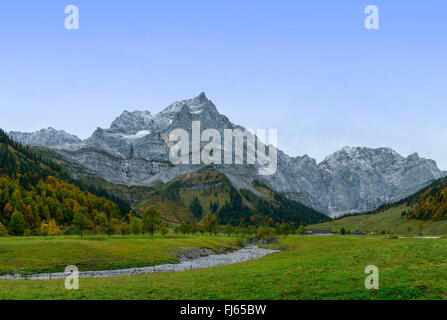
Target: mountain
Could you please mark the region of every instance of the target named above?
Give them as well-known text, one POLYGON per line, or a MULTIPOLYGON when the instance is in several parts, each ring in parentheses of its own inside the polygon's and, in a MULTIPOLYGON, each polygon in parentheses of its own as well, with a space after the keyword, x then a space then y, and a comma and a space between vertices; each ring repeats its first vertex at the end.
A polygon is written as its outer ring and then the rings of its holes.
POLYGON ((122 222, 122 217, 130 212, 130 206, 125 202, 115 198, 103 190, 95 188, 88 188, 77 181, 73 181, 61 166, 41 154, 10 139, 4 132, 0 129, 0 229, 5 230, 10 234, 21 235, 25 233, 30 235, 47 234, 53 235, 61 232, 72 233, 82 229, 89 229, 97 231, 106 232, 119 228, 122 222))
POLYGON ((327 183, 327 204, 331 212, 340 214, 348 212, 356 212, 372 210, 382 204, 396 201, 410 195, 424 187, 434 180, 440 178, 443 174, 437 167, 434 161, 421 158, 415 153, 405 158, 389 148, 372 149, 368 148, 351 148, 347 147, 329 156, 318 165, 327 183))
MULTIPOLYGON (((306 155, 299 157, 290 157, 278 149, 277 170, 273 175, 259 175, 259 165, 208 165, 207 167, 224 174, 236 189, 246 189, 258 196, 263 196, 253 185, 254 181, 259 181, 271 189, 318 211, 331 216, 336 216, 346 213, 373 210, 383 204, 399 200, 421 189, 446 174, 438 169, 434 161, 420 158, 416 153, 405 158, 389 148, 372 149, 359 147, 353 148, 347 147, 329 156, 320 163, 306 155)), ((175 102, 154 116, 148 111, 124 111, 107 130, 99 128, 86 140, 52 147, 64 158, 82 165, 110 182, 118 184, 152 186, 160 182, 167 183, 185 174, 196 172, 206 166, 182 164, 175 166, 169 161, 168 135, 173 129, 181 128, 191 133, 193 121, 200 121, 202 133, 205 129, 215 129, 223 136, 224 129, 245 129, 233 123, 225 116, 219 113, 213 102, 203 93, 194 98, 175 102)), ((45 146, 52 144, 51 139, 42 139, 39 144, 45 146)))
POLYGON ((69 134, 62 130, 58 131, 53 128, 49 127, 48 129, 42 129, 39 131, 31 133, 25 133, 13 131, 8 133, 11 138, 16 141, 26 145, 39 146, 51 147, 56 148, 61 148, 66 147, 70 145, 77 144, 81 143, 81 139, 74 135, 69 134))

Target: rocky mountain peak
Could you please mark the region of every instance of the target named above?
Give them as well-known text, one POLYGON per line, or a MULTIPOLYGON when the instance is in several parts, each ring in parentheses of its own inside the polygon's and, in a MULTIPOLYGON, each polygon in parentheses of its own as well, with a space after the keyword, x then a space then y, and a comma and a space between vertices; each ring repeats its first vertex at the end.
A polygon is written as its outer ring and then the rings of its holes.
POLYGON ((179 113, 185 108, 189 113, 194 114, 199 114, 206 110, 210 110, 214 113, 218 113, 216 108, 214 104, 207 98, 204 92, 202 92, 196 97, 191 99, 187 99, 179 101, 174 103, 163 111, 160 113, 164 113, 164 111, 174 112, 175 113, 179 113))
POLYGON ((201 92, 196 98, 193 98, 199 100, 199 101, 204 102, 209 101, 207 97, 206 96, 205 92, 201 92))
POLYGON ((123 133, 134 134, 140 131, 145 130, 149 130, 153 124, 154 119, 149 111, 140 111, 136 110, 132 112, 125 111, 118 117, 113 121, 109 130, 113 132, 118 132, 123 133))
POLYGON ((192 121, 201 121, 201 128, 213 128, 219 130, 232 127, 232 125, 225 116, 221 115, 212 101, 207 98, 203 92, 194 98, 177 101, 173 103, 156 115, 155 120, 154 132, 164 132, 169 129, 178 128, 182 128, 187 130, 191 128, 192 121))

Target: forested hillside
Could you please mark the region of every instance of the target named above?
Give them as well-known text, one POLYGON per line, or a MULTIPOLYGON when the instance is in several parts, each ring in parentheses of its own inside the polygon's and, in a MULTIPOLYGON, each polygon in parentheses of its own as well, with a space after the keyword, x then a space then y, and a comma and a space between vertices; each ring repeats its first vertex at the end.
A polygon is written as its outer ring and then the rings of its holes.
POLYGON ((0 130, 0 234, 23 235, 21 234, 51 235, 63 232, 68 233, 79 233, 83 230, 92 230, 104 232, 119 232, 123 222, 123 218, 130 211, 130 207, 127 203, 112 196, 103 190, 88 187, 72 180, 64 170, 54 162, 10 139, 4 131, 0 130))
POLYGON ((439 220, 447 219, 447 177, 438 180, 427 188, 413 197, 409 198, 408 204, 412 209, 405 213, 409 219, 430 220, 430 219, 439 220))

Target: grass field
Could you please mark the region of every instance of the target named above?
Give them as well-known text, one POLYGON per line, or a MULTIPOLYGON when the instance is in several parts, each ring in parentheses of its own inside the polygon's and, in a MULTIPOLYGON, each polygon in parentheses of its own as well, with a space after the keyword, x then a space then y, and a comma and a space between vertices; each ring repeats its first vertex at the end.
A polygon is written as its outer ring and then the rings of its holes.
POLYGON ((236 238, 230 238, 226 236, 183 236, 171 235, 166 237, 156 236, 110 236, 70 237, 16 237, 0 238, 0 274, 55 272, 62 272, 69 265, 75 265, 81 270, 105 270, 146 266, 177 262, 177 258, 174 254, 179 251, 181 247, 197 247, 210 248, 218 253, 220 247, 236 247, 236 238))
MULTIPOLYGON (((13 281, 0 281, 0 299, 7 299, 430 299, 447 299, 447 259, 445 255, 447 251, 447 239, 390 239, 375 237, 327 236, 293 236, 280 240, 287 250, 244 263, 220 267, 175 273, 150 274, 132 277, 94 279, 80 278, 78 291, 65 289, 63 280, 34 281, 29 280, 13 281), (380 290, 366 290, 364 286, 365 276, 364 270, 367 265, 374 265, 379 268, 380 290)), ((100 252, 113 252, 124 261, 134 258, 132 252, 139 252, 143 256, 158 256, 163 251, 162 260, 166 258, 166 250, 171 250, 177 245, 209 242, 212 247, 236 240, 223 237, 199 237, 188 237, 177 243, 180 238, 163 240, 140 239, 84 240, 100 243, 109 246, 116 246, 133 249, 118 249, 100 250, 100 252), (151 251, 155 248, 164 248, 155 255, 136 248, 134 241, 141 241, 140 245, 151 251)), ((8 254, 9 262, 5 260, 5 255, 2 251, 2 265, 5 269, 8 264, 17 265, 16 257, 8 254)), ((34 264, 45 265, 44 256, 34 255, 34 264)), ((21 241, 21 239, 6 239, 1 241, 2 245, 8 241, 21 241)), ((59 243, 59 239, 50 239, 48 243, 59 243)), ((31 243, 23 240, 24 248, 31 243)))
MULTIPOLYGON (((362 231, 369 230, 370 232, 379 231, 393 231, 393 234, 415 236, 419 234, 419 231, 417 227, 417 220, 413 219, 409 220, 405 217, 401 217, 401 212, 409 209, 405 206, 401 206, 399 207, 391 208, 385 211, 375 214, 366 214, 348 217, 309 226, 307 228, 316 229, 325 229, 340 230, 343 226, 345 230, 356 231, 362 231)), ((435 221, 434 219, 429 221, 424 221, 422 234, 427 236, 432 235, 447 235, 447 220, 435 221)))

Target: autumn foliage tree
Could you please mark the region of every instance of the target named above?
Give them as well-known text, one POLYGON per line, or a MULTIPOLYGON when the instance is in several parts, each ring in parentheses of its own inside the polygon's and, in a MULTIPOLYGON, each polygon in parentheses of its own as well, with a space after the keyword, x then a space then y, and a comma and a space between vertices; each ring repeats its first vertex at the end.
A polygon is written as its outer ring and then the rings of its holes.
POLYGON ((219 225, 216 216, 212 214, 208 214, 203 220, 203 224, 206 231, 210 233, 210 235, 214 233, 215 235, 219 230, 219 225))
POLYGON ((152 235, 157 231, 162 222, 161 220, 160 213, 154 206, 150 206, 145 212, 142 217, 143 229, 143 231, 147 232, 152 235))

